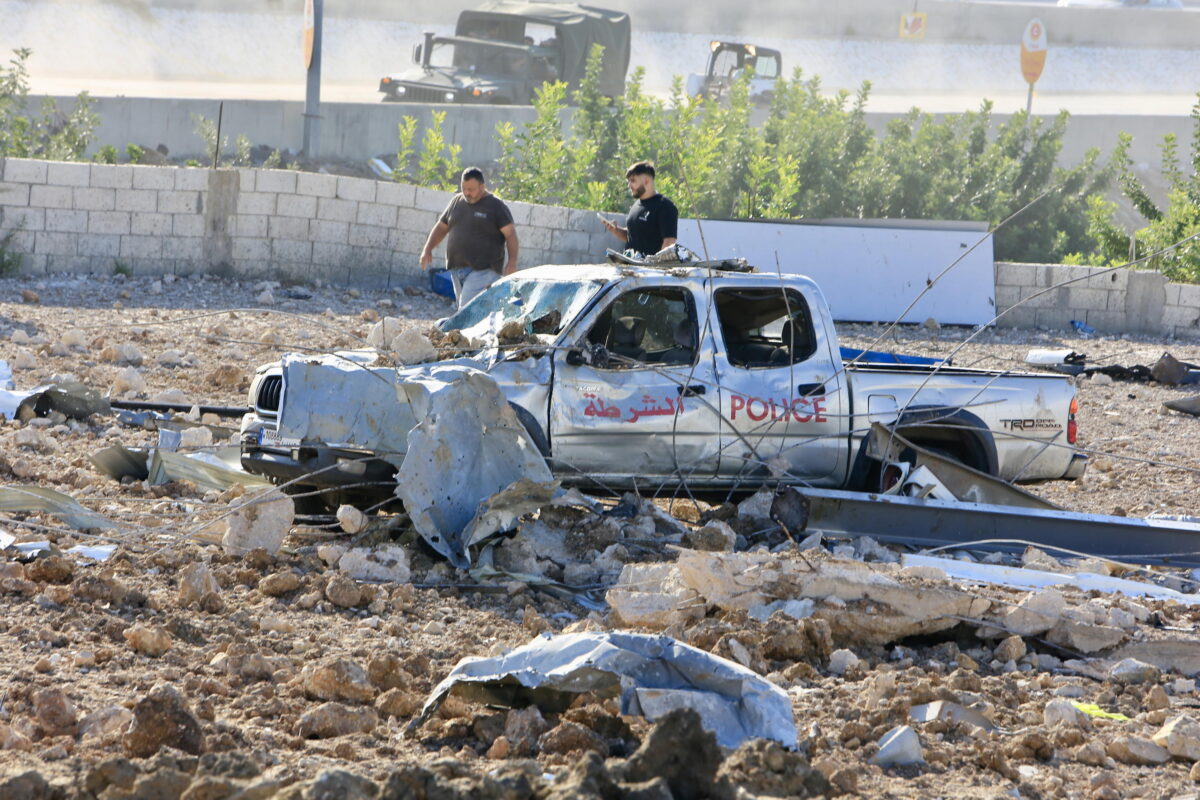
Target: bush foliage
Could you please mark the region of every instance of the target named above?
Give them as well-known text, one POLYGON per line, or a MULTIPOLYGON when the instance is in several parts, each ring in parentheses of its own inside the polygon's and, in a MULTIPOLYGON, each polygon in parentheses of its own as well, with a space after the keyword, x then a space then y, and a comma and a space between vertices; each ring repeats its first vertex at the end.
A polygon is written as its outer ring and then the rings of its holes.
POLYGON ((26 64, 33 51, 26 48, 15 49, 8 67, 0 66, 0 156, 71 161, 83 160, 100 119, 91 108, 92 101, 86 92, 80 93, 71 112, 61 112, 51 98, 44 99, 37 114, 30 110, 28 70, 26 64))
POLYGON ((776 84, 764 122, 755 125, 748 75, 733 86, 727 102, 714 103, 687 96, 678 78, 667 102, 647 95, 641 69, 634 72, 622 97, 606 98, 599 91, 599 52, 593 51, 585 79, 573 96, 577 110, 567 132, 567 86, 546 83, 533 101, 537 119, 519 132, 510 122, 496 127, 502 150, 498 185, 512 199, 615 211, 629 205, 623 178, 626 165, 643 158, 656 161, 659 189, 675 201, 683 215, 704 218, 918 218, 1001 222, 1031 203, 1035 205, 998 231, 994 247, 998 259, 1054 262, 1073 252, 1092 252, 1095 242, 1086 209, 1110 182, 1111 170, 1099 164, 1097 150, 1071 169, 1056 166, 1069 116, 1065 111, 1050 123, 1019 112, 993 130, 992 103, 984 102, 978 111, 938 118, 915 109, 876 132, 868 126, 864 110, 871 91, 867 82, 853 95, 822 96, 819 78, 805 78, 800 71, 776 84))

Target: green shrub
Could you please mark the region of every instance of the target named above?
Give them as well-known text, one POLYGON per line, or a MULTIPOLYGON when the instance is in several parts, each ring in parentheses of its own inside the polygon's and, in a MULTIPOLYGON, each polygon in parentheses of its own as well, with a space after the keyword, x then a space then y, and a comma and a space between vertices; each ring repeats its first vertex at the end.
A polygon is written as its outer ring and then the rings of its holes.
POLYGON ((118 159, 118 153, 116 147, 112 145, 103 145, 97 151, 93 156, 93 161, 97 163, 108 164, 116 164, 118 159))
POLYGON ((144 155, 145 150, 141 146, 130 143, 126 145, 126 153, 129 164, 140 164, 144 155))
POLYGON ((0 234, 0 277, 8 277, 18 273, 23 262, 23 254, 12 249, 14 238, 22 226, 0 234))
POLYGON ((86 91, 77 95, 76 104, 69 112, 61 112, 51 98, 44 99, 37 114, 29 110, 29 88, 27 62, 33 51, 26 48, 17 48, 8 68, 0 66, 0 156, 68 161, 82 161, 100 120, 91 108, 92 102, 86 91))

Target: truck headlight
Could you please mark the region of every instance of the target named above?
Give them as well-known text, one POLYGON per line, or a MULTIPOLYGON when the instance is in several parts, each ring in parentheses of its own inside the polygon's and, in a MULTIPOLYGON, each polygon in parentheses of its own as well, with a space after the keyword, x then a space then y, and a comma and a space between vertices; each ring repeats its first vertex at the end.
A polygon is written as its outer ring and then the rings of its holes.
POLYGON ((446 92, 444 95, 444 100, 449 103, 454 102, 456 96, 454 92, 446 92))
POLYGON ((406 93, 406 87, 402 86, 397 86, 394 90, 395 96, 404 96, 406 93))

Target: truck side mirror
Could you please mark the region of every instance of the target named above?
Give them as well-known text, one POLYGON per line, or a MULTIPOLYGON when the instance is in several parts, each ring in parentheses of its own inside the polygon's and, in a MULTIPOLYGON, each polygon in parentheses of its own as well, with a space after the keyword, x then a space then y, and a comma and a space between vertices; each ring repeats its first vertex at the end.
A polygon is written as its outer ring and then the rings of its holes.
POLYGON ((413 46, 413 62, 417 64, 422 64, 422 53, 423 47, 420 43, 413 46))
POLYGON ((585 362, 582 351, 576 348, 574 348, 567 351, 565 358, 566 363, 571 366, 583 366, 585 362))

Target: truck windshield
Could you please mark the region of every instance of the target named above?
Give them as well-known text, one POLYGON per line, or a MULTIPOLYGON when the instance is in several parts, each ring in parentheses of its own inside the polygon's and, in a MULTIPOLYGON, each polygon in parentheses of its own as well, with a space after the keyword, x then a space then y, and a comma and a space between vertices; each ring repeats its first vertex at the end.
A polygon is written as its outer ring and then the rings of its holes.
POLYGON ((437 68, 454 68, 465 69, 480 73, 521 74, 528 70, 528 53, 521 49, 509 47, 489 46, 479 42, 435 42, 431 50, 430 59, 430 66, 437 68))
POLYGON ((515 278, 498 282, 474 298, 464 307, 443 322, 440 327, 443 331, 475 329, 474 335, 498 331, 506 321, 519 319, 525 321, 528 330, 541 334, 558 334, 564 326, 577 317, 584 307, 607 282, 602 279, 579 281, 567 281, 515 278))

